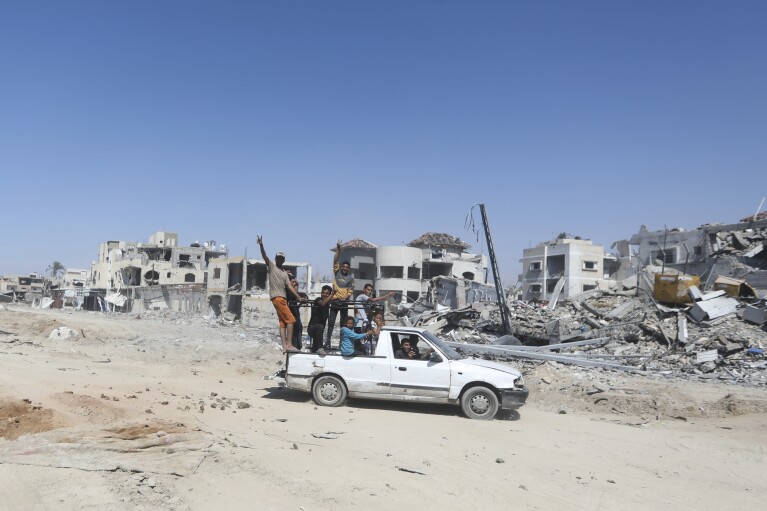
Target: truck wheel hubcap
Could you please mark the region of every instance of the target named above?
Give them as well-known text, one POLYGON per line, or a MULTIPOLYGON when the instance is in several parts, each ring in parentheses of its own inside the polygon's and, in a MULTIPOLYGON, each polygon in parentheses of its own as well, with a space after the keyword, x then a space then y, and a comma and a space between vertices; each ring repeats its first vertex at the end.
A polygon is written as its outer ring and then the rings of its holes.
POLYGON ((483 395, 477 395, 471 398, 470 405, 471 409, 476 413, 481 415, 488 412, 490 405, 489 401, 487 397, 483 395))
POLYGON ((321 386, 320 393, 323 399, 328 401, 332 401, 336 399, 338 395, 338 389, 334 384, 330 383, 325 383, 321 386))

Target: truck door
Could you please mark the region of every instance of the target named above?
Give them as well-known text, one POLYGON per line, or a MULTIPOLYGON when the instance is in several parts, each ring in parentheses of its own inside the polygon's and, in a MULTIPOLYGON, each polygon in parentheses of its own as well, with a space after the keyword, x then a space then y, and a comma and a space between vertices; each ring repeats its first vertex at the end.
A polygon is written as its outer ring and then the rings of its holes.
POLYGON ((437 351, 426 339, 412 332, 402 333, 391 333, 392 341, 396 346, 401 344, 403 340, 409 340, 419 352, 419 356, 415 358, 392 358, 391 385, 391 393, 393 397, 404 397, 411 396, 419 400, 436 401, 447 401, 450 385, 450 372, 449 361, 443 358, 442 362, 433 362, 428 359, 429 353, 437 351))

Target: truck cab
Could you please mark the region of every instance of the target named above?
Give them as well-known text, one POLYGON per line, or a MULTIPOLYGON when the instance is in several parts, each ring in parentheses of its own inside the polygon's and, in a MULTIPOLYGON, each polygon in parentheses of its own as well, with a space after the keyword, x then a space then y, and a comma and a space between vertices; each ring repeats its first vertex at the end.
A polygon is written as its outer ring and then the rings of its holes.
POLYGON ((288 388, 311 393, 317 404, 325 406, 341 406, 347 397, 460 405, 465 415, 473 419, 492 419, 500 408, 515 409, 525 404, 528 394, 521 373, 510 365, 467 357, 458 353, 430 332, 419 328, 391 326, 382 328, 372 355, 348 357, 333 352, 323 355, 304 353, 287 354, 285 384, 288 388), (403 351, 403 345, 409 344, 415 350, 403 351))

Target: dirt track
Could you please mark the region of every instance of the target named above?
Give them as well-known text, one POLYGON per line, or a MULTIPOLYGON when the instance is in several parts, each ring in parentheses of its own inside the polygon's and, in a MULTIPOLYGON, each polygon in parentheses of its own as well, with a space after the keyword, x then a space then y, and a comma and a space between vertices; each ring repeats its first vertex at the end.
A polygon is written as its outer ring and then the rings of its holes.
POLYGON ((489 422, 468 421, 457 408, 354 401, 339 409, 317 408, 307 395, 281 389, 267 378, 282 365, 271 330, 224 327, 200 318, 164 319, 9 307, 0 311, 0 438, 0 500, 11 510, 150 509, 412 509, 415 505, 424 509, 675 509, 762 508, 767 486, 762 476, 767 454, 764 432, 767 425, 767 391, 760 389, 669 380, 543 365, 525 373, 532 395, 520 414, 489 422), (71 339, 48 339, 50 331, 65 325, 81 334, 71 339))

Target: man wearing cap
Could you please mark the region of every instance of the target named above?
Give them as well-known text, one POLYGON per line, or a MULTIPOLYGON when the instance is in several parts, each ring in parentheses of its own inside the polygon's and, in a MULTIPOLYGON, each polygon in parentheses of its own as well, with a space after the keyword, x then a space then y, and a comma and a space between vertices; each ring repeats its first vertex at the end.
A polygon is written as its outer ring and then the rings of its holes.
POLYGON ((300 351, 291 344, 295 319, 288 306, 286 293, 289 291, 298 301, 306 301, 306 299, 301 297, 290 284, 290 274, 282 267, 285 260, 285 256, 283 252, 276 252, 274 265, 269 259, 264 248, 263 243, 262 236, 258 235, 257 239, 261 252, 262 257, 267 265, 268 273, 270 299, 276 311, 279 321, 279 329, 283 353, 300 351))

